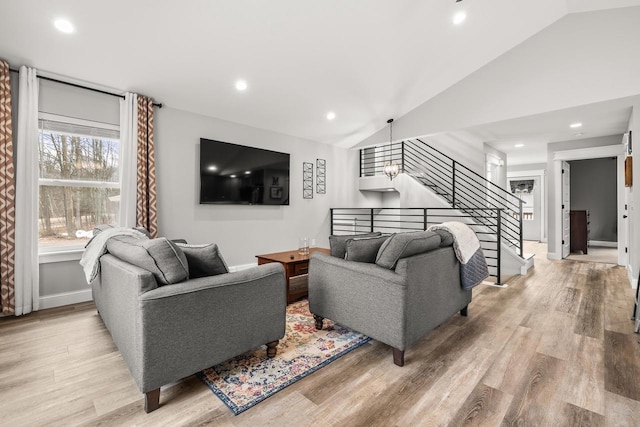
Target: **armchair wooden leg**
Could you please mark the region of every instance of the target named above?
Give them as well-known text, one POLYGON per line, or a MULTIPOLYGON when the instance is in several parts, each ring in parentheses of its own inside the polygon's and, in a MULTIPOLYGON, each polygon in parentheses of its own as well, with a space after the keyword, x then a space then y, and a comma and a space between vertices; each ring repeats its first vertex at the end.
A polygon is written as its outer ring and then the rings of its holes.
POLYGON ((269 358, 273 358, 276 356, 277 350, 277 346, 279 342, 279 340, 275 340, 266 344, 267 346, 267 357, 269 358))
POLYGON ((462 309, 460 311, 461 316, 466 316, 464 317, 468 316, 468 305, 466 306, 462 309))
POLYGON ((323 326, 323 319, 325 319, 321 316, 313 314, 315 315, 313 315, 315 322, 315 328, 318 330, 322 330, 323 326))
POLYGON ((146 413, 149 413, 159 408, 160 387, 145 393, 145 401, 144 408, 146 413))
POLYGON ((393 354, 394 364, 395 364, 400 367, 404 366, 404 351, 400 350, 396 348, 393 348, 393 354))

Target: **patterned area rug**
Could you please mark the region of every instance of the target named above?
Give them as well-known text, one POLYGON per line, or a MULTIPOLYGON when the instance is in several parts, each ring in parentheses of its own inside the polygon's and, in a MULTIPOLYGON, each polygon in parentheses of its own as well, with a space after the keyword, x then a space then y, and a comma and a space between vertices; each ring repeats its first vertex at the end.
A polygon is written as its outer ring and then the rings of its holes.
POLYGON ((285 337, 280 340, 276 357, 272 359, 266 358, 266 345, 236 357, 199 373, 200 378, 236 415, 248 409, 272 395, 369 341, 370 338, 350 330, 325 319, 323 330, 319 331, 315 329, 313 317, 308 308, 308 301, 302 300, 288 306, 285 337))

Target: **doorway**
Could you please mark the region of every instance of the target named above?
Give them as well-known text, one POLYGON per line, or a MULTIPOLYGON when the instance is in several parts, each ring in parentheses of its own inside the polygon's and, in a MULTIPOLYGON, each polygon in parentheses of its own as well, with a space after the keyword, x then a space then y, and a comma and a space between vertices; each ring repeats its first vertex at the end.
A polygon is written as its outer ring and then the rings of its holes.
POLYGON ((574 160, 583 160, 616 157, 616 181, 617 205, 615 221, 618 233, 617 254, 617 264, 626 266, 628 263, 626 250, 628 246, 628 241, 625 206, 626 202, 623 179, 624 159, 624 146, 622 144, 606 146, 554 152, 554 167, 553 171, 556 178, 554 186, 555 195, 554 199, 555 209, 549 210, 550 219, 555 225, 555 235, 553 246, 549 248, 549 258, 556 259, 562 259, 568 255, 570 244, 570 237, 566 225, 569 221, 571 205, 570 185, 569 181, 571 174, 570 167, 567 162, 574 160), (562 170, 565 166, 569 170, 566 181, 564 180, 562 170))

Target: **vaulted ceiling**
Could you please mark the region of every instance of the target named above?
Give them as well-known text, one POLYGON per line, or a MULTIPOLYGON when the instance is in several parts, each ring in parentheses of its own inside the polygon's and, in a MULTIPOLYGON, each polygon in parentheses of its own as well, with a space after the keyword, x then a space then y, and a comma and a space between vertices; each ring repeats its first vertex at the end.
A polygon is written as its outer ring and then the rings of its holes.
POLYGON ((388 117, 401 117, 563 17, 570 13, 640 4, 635 0, 468 0, 457 3, 453 0, 327 0, 316 2, 293 0, 249 0, 161 2, 151 0, 94 2, 82 0, 3 0, 0 4, 0 55, 14 66, 31 65, 38 70, 123 91, 134 91, 148 95, 167 106, 317 141, 350 147, 383 128, 388 117), (65 17, 76 27, 73 34, 59 33, 52 24, 57 17, 65 17), (467 19, 459 25, 452 24, 453 15, 464 10, 467 19), (248 90, 239 93, 234 86, 237 79, 247 80, 248 90), (337 117, 329 122, 325 116, 331 110, 337 117))

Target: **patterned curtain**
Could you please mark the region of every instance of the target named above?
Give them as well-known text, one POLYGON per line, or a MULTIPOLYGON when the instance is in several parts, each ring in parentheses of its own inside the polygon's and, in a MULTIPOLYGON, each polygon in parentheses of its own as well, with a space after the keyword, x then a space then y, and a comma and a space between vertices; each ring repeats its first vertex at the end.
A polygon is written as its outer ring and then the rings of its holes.
POLYGON ((154 118, 153 103, 152 99, 144 96, 138 95, 138 122, 137 163, 137 192, 136 219, 137 225, 146 228, 149 232, 152 238, 156 238, 158 233, 157 222, 156 191, 156 184, 153 133, 153 122, 154 118))
POLYGON ((15 277, 14 272, 15 236, 15 190, 12 134, 10 76, 9 64, 0 60, 0 303, 3 314, 15 314, 15 277))

